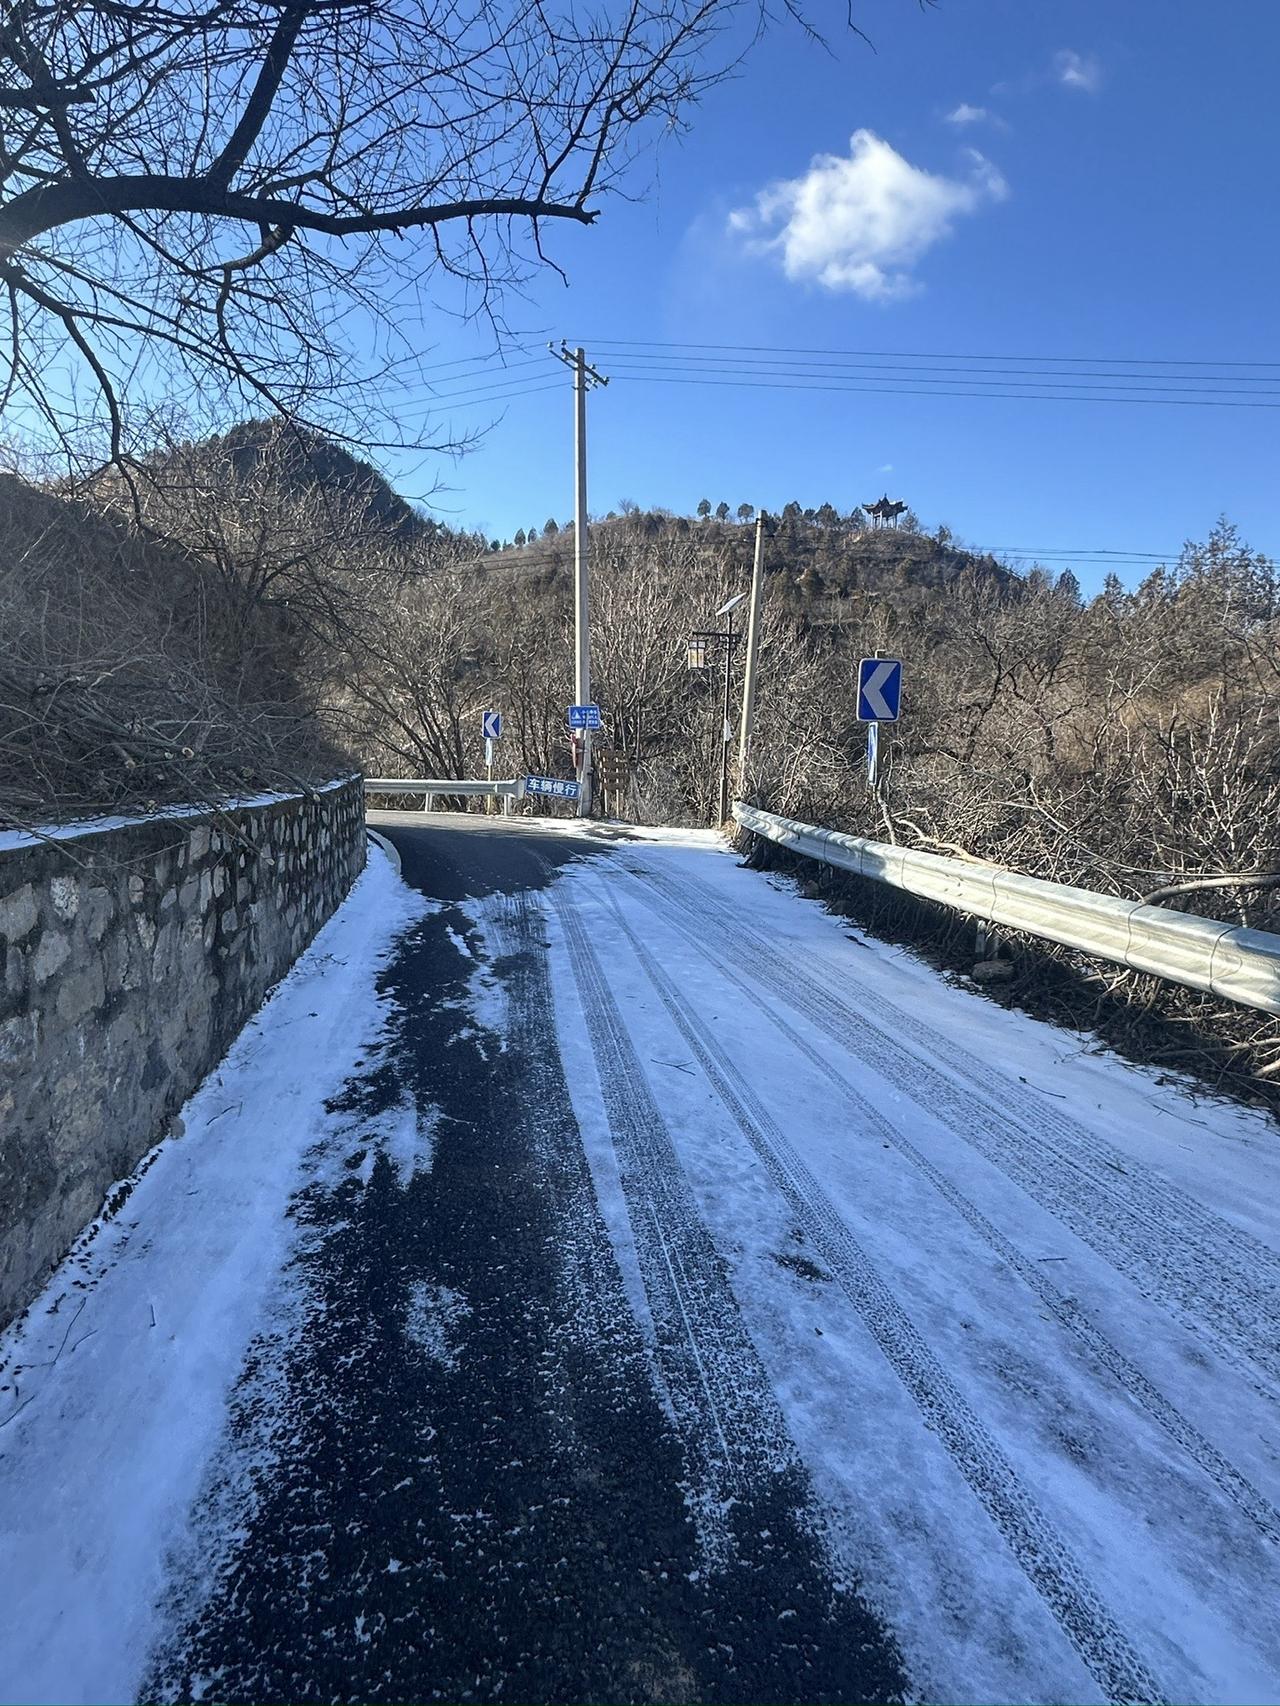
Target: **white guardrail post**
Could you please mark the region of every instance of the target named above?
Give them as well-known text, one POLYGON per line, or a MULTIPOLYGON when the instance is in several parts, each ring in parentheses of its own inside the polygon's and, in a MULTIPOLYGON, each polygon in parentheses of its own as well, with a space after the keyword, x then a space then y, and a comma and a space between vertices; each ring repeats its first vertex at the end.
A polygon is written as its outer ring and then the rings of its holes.
POLYGON ((1002 867, 907 849, 825 829, 735 802, 732 816, 742 827, 795 853, 895 887, 970 915, 1269 1013, 1280 1014, 1280 936, 1019 874, 1002 867))

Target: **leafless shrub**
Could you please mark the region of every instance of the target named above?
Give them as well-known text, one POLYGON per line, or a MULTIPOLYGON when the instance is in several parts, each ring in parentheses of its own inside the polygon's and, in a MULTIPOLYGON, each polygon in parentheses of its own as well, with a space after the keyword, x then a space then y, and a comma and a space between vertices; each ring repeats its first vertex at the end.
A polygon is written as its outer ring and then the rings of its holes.
POLYGON ((341 759, 318 735, 306 695, 278 662, 265 681, 252 682, 228 639, 226 591, 198 557, 178 548, 164 548, 114 523, 80 500, 50 496, 6 475, 0 478, 0 728, 0 812, 11 822, 30 825, 85 810, 147 809, 169 801, 215 801, 260 787, 296 785, 334 769, 341 759))

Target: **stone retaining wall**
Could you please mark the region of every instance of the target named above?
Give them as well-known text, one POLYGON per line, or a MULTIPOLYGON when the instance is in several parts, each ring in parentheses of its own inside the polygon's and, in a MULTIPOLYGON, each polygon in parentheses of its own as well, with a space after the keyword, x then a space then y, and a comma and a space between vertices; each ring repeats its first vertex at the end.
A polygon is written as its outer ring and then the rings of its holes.
POLYGON ((236 807, 219 814, 171 814, 0 851, 0 1326, 22 1309, 85 1224, 98 1212, 108 1191, 168 1129, 177 1110, 223 1055, 240 1028, 342 900, 365 862, 363 798, 358 777, 317 794, 236 807))

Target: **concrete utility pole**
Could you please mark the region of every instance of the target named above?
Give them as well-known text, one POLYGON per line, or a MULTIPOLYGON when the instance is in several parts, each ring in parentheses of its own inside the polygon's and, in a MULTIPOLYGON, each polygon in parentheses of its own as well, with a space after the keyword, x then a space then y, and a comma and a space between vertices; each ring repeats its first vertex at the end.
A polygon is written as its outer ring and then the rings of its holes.
POLYGON ((743 592, 731 596, 714 614, 718 617, 726 617, 727 630, 706 636, 722 644, 724 649, 724 667, 721 736, 721 754, 718 805, 719 810, 718 825, 727 821, 729 810, 729 750, 732 739, 732 731, 729 715, 731 697, 732 657, 735 640, 733 613, 749 595, 743 592))
POLYGON ((734 637, 733 615, 731 610, 726 614, 727 626, 725 650, 723 692, 721 761, 720 773, 718 825, 723 825, 729 814, 729 750, 731 741, 730 708, 732 652, 734 637))
POLYGON ((757 515, 755 546, 748 623, 747 648, 743 689, 738 767, 738 790, 744 794, 748 785, 747 769, 754 716, 760 623, 763 588, 763 549, 766 515, 762 512, 757 515))
MULTIPOLYGON (((586 399, 588 390, 596 385, 607 385, 608 380, 587 364, 584 350, 579 346, 572 353, 563 345, 552 353, 574 372, 575 421, 575 532, 574 579, 575 643, 574 704, 591 704, 587 480, 586 468, 587 451, 586 399)), ((582 731, 578 771, 580 790, 577 815, 583 818, 592 814, 592 792, 591 731, 582 731)))

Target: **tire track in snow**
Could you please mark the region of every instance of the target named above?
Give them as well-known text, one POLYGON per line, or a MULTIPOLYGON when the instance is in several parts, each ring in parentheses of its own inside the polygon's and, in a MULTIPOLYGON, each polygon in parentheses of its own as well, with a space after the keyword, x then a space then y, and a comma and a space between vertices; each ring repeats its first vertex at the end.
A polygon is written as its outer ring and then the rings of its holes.
MULTIPOLYGON (((703 937, 716 937, 730 961, 921 1107, 943 1119, 951 1132, 985 1157, 1157 1305, 1214 1345, 1271 1402, 1276 1392, 1258 1380, 1258 1370, 1280 1383, 1280 1314, 1274 1296, 1250 1283, 1253 1270, 1275 1263, 1274 1253, 1171 1186, 1156 1180, 1129 1157, 1099 1163, 1103 1176, 1094 1176, 1044 1134, 1055 1125, 1095 1154, 1110 1148, 1069 1117, 1046 1109, 1040 1126, 964 1093, 952 1078, 906 1048, 891 1033, 826 990, 811 983, 770 944, 735 918, 708 886, 691 877, 678 884, 650 872, 623 868, 662 901, 646 900, 661 915, 672 905, 696 922, 703 937)), ((904 1032, 918 1028, 906 1015, 894 1010, 904 1032)))
MULTIPOLYGON (((1152 1175, 1145 1167, 1069 1113, 1054 1108, 1030 1086, 1012 1080, 982 1058, 960 1048, 943 1032, 926 1026, 914 1014, 879 996, 876 1001, 890 1028, 976 1088, 998 1113, 1005 1112, 1010 1099, 1025 1105, 1025 1115, 1015 1105, 1006 1114, 1021 1130, 1039 1134, 1054 1125, 1071 1140, 1070 1161, 1078 1167, 1087 1162, 1103 1189, 1113 1190, 1117 1173, 1131 1181, 1123 1187, 1134 1206, 1135 1214, 1150 1226, 1164 1232, 1171 1210, 1192 1223, 1200 1222, 1210 1231, 1218 1247, 1232 1250, 1241 1295, 1257 1305, 1259 1326, 1275 1331, 1280 1324, 1280 1252, 1210 1210, 1170 1182, 1152 1175)), ((848 1008, 834 982, 834 968, 816 969, 812 980, 835 1002, 848 1008)), ((772 950, 772 945, 754 927, 740 920, 737 926, 754 938, 757 946, 772 950)))
MULTIPOLYGON (((652 1329, 645 1370, 652 1390, 665 1399, 684 1466, 681 1487, 702 1565, 678 1586, 695 1639, 688 1663, 705 1643, 707 1675, 698 1699, 791 1701, 901 1701, 908 1689, 895 1639, 865 1602, 855 1577, 836 1566, 828 1550, 823 1514, 742 1318, 718 1253, 697 1216, 691 1193, 593 950, 574 918, 571 959, 586 1013, 602 1022, 589 1036, 609 1095, 606 1104, 652 1329)), ((524 973, 512 993, 511 1038, 533 1021, 525 1046, 534 1069, 555 1024, 542 901, 523 891, 504 897, 494 918, 496 943, 524 973)), ((578 1304, 577 1332, 595 1340, 596 1257, 569 1263, 578 1304)), ((574 1152, 597 1215, 598 1194, 580 1138, 574 1152)), ((532 848, 528 858, 545 877, 556 874, 532 848)), ((672 1686, 669 1674, 657 1684, 660 1694, 672 1686)))
MULTIPOLYGON (((1259 1327, 1270 1331, 1272 1343, 1280 1339, 1280 1252, 1210 1210, 1171 1182, 1158 1177, 1070 1113, 1053 1107, 1031 1087, 1013 1080, 986 1061, 956 1045, 944 1032, 926 1025, 916 1015, 879 996, 876 1003, 886 1022, 877 1028, 891 1037, 902 1036, 977 1089, 994 1111, 1042 1144, 1044 1130, 1055 1128, 1072 1142, 1065 1157, 1074 1168, 1090 1168, 1099 1187, 1114 1196, 1117 1176, 1129 1181, 1120 1187, 1137 1218, 1163 1236, 1172 1212, 1186 1220, 1192 1237, 1201 1226, 1219 1248, 1231 1250, 1235 1262, 1232 1277, 1240 1294, 1242 1312, 1256 1306, 1259 1327)), ((750 923, 733 913, 710 887, 694 877, 693 884, 718 911, 721 924, 750 938, 757 949, 780 958, 773 943, 750 923)), ((811 980, 854 1023, 863 1017, 850 1008, 833 982, 833 971, 810 972, 811 980)))
MULTIPOLYGON (((861 1094, 854 1084, 816 1049, 720 957, 707 951, 707 957, 721 973, 847 1101, 860 1129, 898 1150, 994 1252, 1031 1289, 1054 1320, 1076 1338, 1092 1359, 1107 1371, 1135 1405, 1152 1419, 1191 1459, 1221 1493, 1244 1513, 1265 1539, 1280 1548, 1280 1511, 1178 1410, 1132 1360, 1124 1354, 1036 1262, 1026 1257, 924 1154, 861 1094)), ((620 917, 623 930, 635 941, 625 920, 620 917)))
POLYGON ((1071 1552, 1021 1483, 1011 1463, 929 1349, 868 1256, 760 1100, 631 929, 611 896, 605 897, 656 993, 743 1135, 827 1264, 897 1375, 1009 1547, 1011 1553, 1108 1699, 1154 1703, 1166 1698, 1148 1669, 1088 1582, 1071 1552))
POLYGON ((680 1430, 695 1464, 694 1484, 707 1489, 706 1514, 713 1514, 747 1493, 753 1470, 802 1472, 765 1371, 744 1326, 721 1258, 699 1216, 680 1162, 595 954, 575 912, 553 895, 597 1063, 610 1132, 620 1165, 642 1276, 655 1326, 658 1359, 680 1430))

